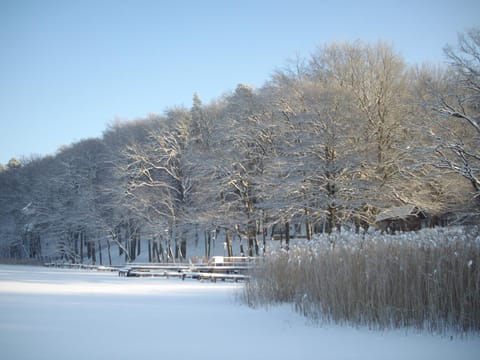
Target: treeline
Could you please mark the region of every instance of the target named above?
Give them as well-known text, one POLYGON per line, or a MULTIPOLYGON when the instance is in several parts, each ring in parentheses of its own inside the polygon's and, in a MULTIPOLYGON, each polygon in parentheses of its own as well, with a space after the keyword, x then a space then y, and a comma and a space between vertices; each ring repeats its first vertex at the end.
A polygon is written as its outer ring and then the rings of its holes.
POLYGON ((153 115, 146 119, 109 125, 102 138, 84 140, 61 149, 55 156, 10 161, 0 172, 0 258, 41 258, 48 255, 72 261, 110 262, 114 250, 130 261, 146 250, 150 261, 168 260, 187 257, 187 244, 205 242, 205 255, 209 255, 211 241, 221 231, 228 255, 234 254, 232 239, 244 238, 246 255, 260 254, 274 226, 288 235, 291 224, 301 224, 308 239, 316 232, 329 232, 361 222, 365 227, 375 222, 374 210, 407 204, 413 205, 431 218, 448 216, 453 221, 461 221, 478 215, 480 196, 480 30, 473 29, 460 36, 457 46, 445 48, 447 66, 408 66, 392 47, 384 43, 334 43, 320 48, 307 59, 298 59, 273 74, 263 87, 256 89, 243 85, 207 105, 195 93, 191 109, 181 107, 168 109, 162 116, 153 115), (141 239, 148 239, 148 249, 141 248, 141 239))

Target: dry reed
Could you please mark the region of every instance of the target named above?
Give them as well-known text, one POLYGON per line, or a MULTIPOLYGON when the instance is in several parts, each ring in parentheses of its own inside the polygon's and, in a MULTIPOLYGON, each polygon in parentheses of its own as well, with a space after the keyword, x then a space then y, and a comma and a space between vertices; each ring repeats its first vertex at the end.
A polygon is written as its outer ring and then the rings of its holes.
POLYGON ((322 238, 309 243, 292 247, 289 251, 277 251, 269 254, 261 267, 255 271, 250 282, 246 286, 241 298, 251 306, 279 303, 292 303, 298 311, 315 320, 364 325, 385 328, 413 327, 439 333, 448 330, 463 332, 480 330, 480 236, 477 228, 456 228, 390 236, 373 235, 364 239, 350 235, 338 235, 322 238))

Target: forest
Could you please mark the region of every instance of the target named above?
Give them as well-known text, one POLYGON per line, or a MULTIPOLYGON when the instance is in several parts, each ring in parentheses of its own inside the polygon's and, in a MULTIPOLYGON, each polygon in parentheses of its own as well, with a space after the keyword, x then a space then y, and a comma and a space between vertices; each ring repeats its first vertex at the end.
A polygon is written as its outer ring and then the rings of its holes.
POLYGON ((58 260, 110 264, 113 256, 123 255, 126 261, 133 261, 141 254, 148 254, 148 261, 170 261, 188 258, 190 246, 201 247, 205 257, 211 256, 212 241, 221 235, 228 255, 262 255, 268 239, 279 234, 288 242, 292 226, 301 229, 302 236, 309 240, 319 233, 327 234, 350 230, 363 233, 374 228, 395 232, 393 228, 379 228, 378 217, 385 210, 408 205, 422 218, 422 227, 478 223, 480 211, 480 29, 471 29, 459 35, 457 44, 445 46, 445 64, 408 64, 389 43, 341 42, 322 45, 307 57, 291 60, 272 74, 259 89, 242 84, 207 104, 202 103, 200 94, 193 94, 192 107, 171 107, 162 114, 132 121, 114 122, 107 126, 101 138, 86 139, 59 149, 55 155, 11 160, 0 168, 0 259, 58 260))

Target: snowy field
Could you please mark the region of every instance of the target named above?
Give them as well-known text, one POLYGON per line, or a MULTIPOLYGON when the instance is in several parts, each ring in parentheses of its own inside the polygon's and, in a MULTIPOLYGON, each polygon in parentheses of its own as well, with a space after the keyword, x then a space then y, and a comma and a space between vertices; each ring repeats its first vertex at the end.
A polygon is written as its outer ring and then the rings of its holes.
POLYGON ((242 285, 230 283, 216 283, 155 278, 131 278, 119 277, 114 273, 0 265, 0 358, 6 360, 23 359, 34 360, 49 359, 113 359, 211 359, 245 360, 262 359, 303 359, 383 359, 480 359, 480 337, 472 335, 463 339, 421 334, 414 331, 378 331, 334 325, 312 326, 285 306, 254 310, 239 304, 235 296, 242 285))

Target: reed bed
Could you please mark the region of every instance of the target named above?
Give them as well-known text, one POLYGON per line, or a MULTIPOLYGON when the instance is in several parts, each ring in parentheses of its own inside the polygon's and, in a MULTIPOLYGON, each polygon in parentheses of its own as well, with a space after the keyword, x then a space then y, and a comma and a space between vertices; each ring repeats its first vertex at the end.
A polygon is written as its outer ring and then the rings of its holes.
POLYGON ((242 299, 251 306, 285 303, 292 303, 295 309, 314 321, 330 321, 381 328, 394 328, 411 327, 437 332, 452 331, 465 332, 478 332, 480 328, 480 237, 478 227, 432 230, 394 236, 370 235, 363 239, 351 234, 337 234, 333 236, 319 238, 314 241, 293 246, 289 251, 278 250, 267 254, 264 264, 252 274, 252 279, 244 288, 242 299))

